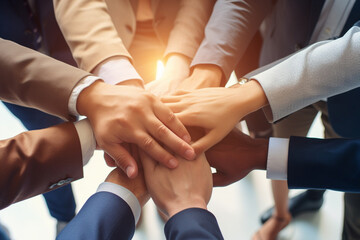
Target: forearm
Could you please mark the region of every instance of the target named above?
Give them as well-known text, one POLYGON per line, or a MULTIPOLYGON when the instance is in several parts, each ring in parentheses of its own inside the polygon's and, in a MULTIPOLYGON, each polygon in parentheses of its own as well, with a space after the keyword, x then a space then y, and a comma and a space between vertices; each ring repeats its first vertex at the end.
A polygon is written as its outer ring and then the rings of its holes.
POLYGON ((1 209, 11 204, 54 189, 62 185, 78 179, 83 176, 82 167, 83 165, 81 147, 77 131, 72 123, 66 123, 46 129, 26 132, 10 139, 1 141, 0 148, 0 155, 2 170, 0 177, 0 204, 1 209))
POLYGON ((0 39, 0 49, 3 49, 0 59, 0 70, 1 78, 0 99, 6 101, 25 106, 35 108, 60 117, 64 119, 73 120, 75 119, 69 114, 68 103, 72 90, 79 81, 90 74, 71 66, 53 59, 47 56, 16 44, 10 41, 0 39))
POLYGON ((180 0, 180 8, 177 14, 176 18, 174 22, 174 26, 170 33, 168 42, 167 47, 164 55, 166 59, 170 54, 181 54, 191 59, 193 58, 203 38, 204 34, 204 29, 207 22, 211 14, 211 11, 214 4, 214 0, 199 0, 195 1, 191 0, 180 0))
POLYGON ((266 15, 271 10, 272 4, 272 0, 260 1, 245 0, 231 1, 220 0, 215 3, 214 9, 209 21, 206 26, 205 31, 205 36, 197 52, 191 65, 193 67, 202 64, 212 64, 222 69, 224 75, 224 79, 228 79, 231 73, 242 56, 251 40, 258 29, 262 21, 266 15))
POLYGON ((359 77, 360 79, 360 69, 358 66, 358 58, 360 51, 360 27, 353 27, 344 37, 331 41, 325 41, 314 44, 303 50, 289 57, 284 60, 280 60, 276 65, 271 64, 261 69, 256 71, 257 73, 251 73, 247 75, 250 78, 256 79, 261 85, 269 102, 270 108, 266 108, 265 112, 269 121, 276 121, 302 108, 320 100, 334 95, 339 94, 360 86, 359 77))
POLYGON ((242 117, 247 115, 250 113, 255 111, 268 105, 268 100, 262 87, 257 81, 253 80, 242 85, 238 84, 231 86, 235 91, 232 92, 232 96, 229 97, 233 100, 231 104, 241 118, 238 120, 240 121, 242 117))
POLYGON ((68 44, 77 63, 80 68, 90 72, 101 62, 111 57, 120 56, 131 58, 124 45, 123 41, 119 38, 117 30, 115 27, 109 14, 107 5, 104 0, 94 0, 90 1, 86 0, 70 1, 54 0, 54 4, 55 14, 61 30, 68 44))

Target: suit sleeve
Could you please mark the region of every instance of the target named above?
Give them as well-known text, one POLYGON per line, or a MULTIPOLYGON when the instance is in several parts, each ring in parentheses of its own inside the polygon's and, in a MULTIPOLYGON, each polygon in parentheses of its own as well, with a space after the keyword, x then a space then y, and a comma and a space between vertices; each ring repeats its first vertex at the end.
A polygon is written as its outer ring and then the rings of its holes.
POLYGON ((207 23, 211 14, 214 4, 214 0, 199 0, 195 1, 191 0, 182 0, 180 3, 180 8, 175 19, 173 28, 170 33, 166 50, 164 56, 166 57, 173 53, 177 53, 182 54, 186 56, 191 59, 193 58, 202 41, 204 37, 204 30, 207 23))
POLYGON ((88 199, 88 200, 77 215, 58 236, 56 240, 79 239, 89 240, 108 239, 106 240, 130 239, 133 237, 135 229, 135 220, 129 205, 119 197, 114 194, 107 192, 98 192, 88 199))
POLYGON ((317 139, 298 137, 291 137, 289 146, 288 167, 288 184, 289 188, 312 189, 329 189, 348 192, 360 192, 360 139, 317 139))
POLYGON ((214 215, 208 211, 203 209, 197 208, 191 208, 182 211, 176 214, 168 220, 165 226, 165 231, 166 239, 177 240, 202 239, 208 239, 217 240, 224 239, 222 235, 216 219, 214 215))
POLYGON ((83 174, 82 169, 82 156, 80 142, 75 128, 72 123, 66 123, 49 128, 40 130, 25 132, 12 138, 0 141, 0 209, 7 207, 11 204, 31 197, 54 189, 75 180, 82 178, 83 174))
POLYGON ((0 99, 5 101, 24 106, 35 108, 60 117, 64 119, 74 120, 74 117, 69 115, 68 102, 72 91, 75 85, 83 78, 89 75, 88 73, 56 60, 39 53, 6 40, 0 39, 0 48, 1 52, 0 57, 0 99))
POLYGON ((78 0, 74 1, 60 0, 54 0, 55 15, 61 30, 72 52, 74 58, 81 69, 90 72, 100 63, 108 58, 115 56, 123 56, 131 59, 131 57, 119 36, 110 16, 105 0, 78 0))
POLYGON ((272 5, 272 0, 240 0, 236 1, 218 0, 215 5, 209 21, 205 29, 205 36, 192 62, 191 67, 201 64, 211 64, 219 66, 222 70, 227 80, 244 53, 259 27, 262 21, 271 9, 272 5))
POLYGON ((345 92, 360 86, 360 28, 356 26, 348 31, 344 36, 336 40, 330 41, 323 41, 312 45, 299 52, 260 69, 247 75, 250 78, 257 80, 261 85, 266 95, 270 106, 263 109, 269 121, 276 121, 319 100, 345 92))

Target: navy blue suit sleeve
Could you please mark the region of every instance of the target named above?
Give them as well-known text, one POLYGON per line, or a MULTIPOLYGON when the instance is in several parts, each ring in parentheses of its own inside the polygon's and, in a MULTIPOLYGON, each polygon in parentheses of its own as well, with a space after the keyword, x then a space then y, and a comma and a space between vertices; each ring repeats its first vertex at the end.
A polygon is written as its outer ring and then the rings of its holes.
POLYGON ((288 184, 289 188, 313 189, 329 189, 348 192, 360 192, 360 139, 317 139, 298 137, 291 137, 289 145, 288 166, 288 184))
POLYGON ((182 211, 176 214, 168 220, 165 226, 165 231, 166 239, 173 240, 189 240, 193 239, 200 240, 224 239, 219 228, 217 221, 214 215, 208 211, 203 209, 197 208, 191 208, 182 211))
POLYGON ((130 239, 133 237, 135 229, 135 220, 131 210, 127 203, 122 199, 116 195, 108 192, 98 192, 90 197, 76 217, 74 218, 58 236, 56 240, 97 240, 101 239, 106 240, 119 240, 130 239))

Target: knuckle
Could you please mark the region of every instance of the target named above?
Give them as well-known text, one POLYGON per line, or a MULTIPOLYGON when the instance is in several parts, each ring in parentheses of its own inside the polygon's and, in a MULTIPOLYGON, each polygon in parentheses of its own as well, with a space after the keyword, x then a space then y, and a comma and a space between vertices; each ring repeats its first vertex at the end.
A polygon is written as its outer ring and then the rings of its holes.
POLYGON ((156 131, 157 137, 161 137, 160 138, 167 135, 168 131, 167 127, 162 124, 161 124, 157 127, 156 131))
POLYGON ((123 127, 128 128, 130 126, 130 122, 129 122, 128 118, 124 117, 126 116, 120 115, 122 116, 118 116, 116 120, 116 124, 117 124, 123 127))
POLYGON ((141 111, 142 107, 140 106, 142 105, 137 102, 131 102, 133 103, 129 103, 128 106, 129 111, 133 112, 137 112, 141 111))
POLYGON ((146 137, 143 139, 143 143, 142 145, 145 150, 149 150, 153 148, 155 143, 153 139, 150 137, 146 137))
POLYGON ((169 122, 170 123, 175 121, 176 119, 176 117, 174 113, 172 112, 170 112, 167 118, 167 122, 169 122))
POLYGON ((127 165, 126 154, 124 153, 117 153, 115 156, 116 161, 115 159, 117 166, 118 166, 123 169, 125 169, 125 168, 127 165))
POLYGON ((154 102, 156 99, 155 95, 154 95, 149 92, 147 92, 145 96, 147 100, 147 101, 152 102, 154 102))

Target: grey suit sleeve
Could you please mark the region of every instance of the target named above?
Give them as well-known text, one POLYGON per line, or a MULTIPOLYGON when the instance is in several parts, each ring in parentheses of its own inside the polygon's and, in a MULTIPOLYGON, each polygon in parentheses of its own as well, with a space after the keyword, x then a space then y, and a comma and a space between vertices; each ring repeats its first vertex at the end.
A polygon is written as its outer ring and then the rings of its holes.
POLYGON ((269 106, 264 109, 266 115, 269 121, 276 121, 302 108, 325 98, 333 96, 350 90, 360 86, 360 27, 353 27, 341 38, 331 41, 324 41, 314 44, 295 54, 282 60, 278 61, 278 64, 264 67, 265 71, 253 73, 246 76, 258 81, 261 85, 269 101, 269 106))
POLYGON ((226 79, 228 79, 231 73, 242 56, 251 40, 258 29, 262 21, 271 8, 272 4, 272 0, 240 0, 236 1, 222 0, 218 0, 215 5, 211 16, 205 30, 205 36, 192 62, 191 67, 201 64, 211 64, 219 66, 222 70, 226 79))

